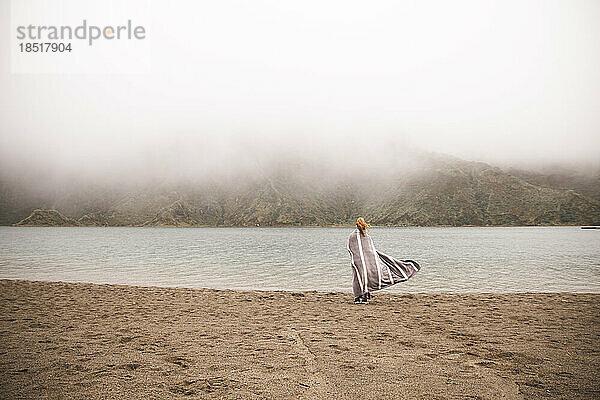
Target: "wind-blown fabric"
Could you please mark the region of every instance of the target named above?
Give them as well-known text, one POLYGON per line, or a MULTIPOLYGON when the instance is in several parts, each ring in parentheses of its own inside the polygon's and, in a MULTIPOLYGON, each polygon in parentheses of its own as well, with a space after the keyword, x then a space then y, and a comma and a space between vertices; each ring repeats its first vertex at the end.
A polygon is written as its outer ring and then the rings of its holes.
POLYGON ((399 260, 385 254, 376 250, 373 244, 371 237, 367 234, 363 237, 357 229, 351 233, 348 242, 348 250, 350 254, 353 272, 353 288, 354 296, 358 297, 368 292, 376 291, 407 280, 420 270, 420 266, 416 261, 410 260, 399 260))

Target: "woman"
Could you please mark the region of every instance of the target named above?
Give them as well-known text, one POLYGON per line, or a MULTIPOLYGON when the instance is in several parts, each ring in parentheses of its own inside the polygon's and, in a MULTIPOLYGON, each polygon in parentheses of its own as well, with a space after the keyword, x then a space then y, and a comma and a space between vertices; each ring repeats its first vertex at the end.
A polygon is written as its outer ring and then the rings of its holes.
POLYGON ((353 271, 353 290, 356 304, 366 303, 371 296, 370 292, 382 289, 407 280, 421 269, 417 262, 410 260, 398 260, 376 250, 370 237, 367 232, 370 227, 361 216, 356 223, 357 229, 353 231, 348 240, 348 250, 350 254, 353 271))

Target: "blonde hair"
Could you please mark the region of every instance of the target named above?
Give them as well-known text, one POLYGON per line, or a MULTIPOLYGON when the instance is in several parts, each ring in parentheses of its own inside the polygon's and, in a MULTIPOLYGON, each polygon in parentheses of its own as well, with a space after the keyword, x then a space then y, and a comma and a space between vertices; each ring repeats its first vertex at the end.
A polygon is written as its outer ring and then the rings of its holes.
POLYGON ((362 236, 365 236, 366 234, 366 229, 367 231, 370 227, 362 217, 359 217, 357 220, 356 224, 357 228, 360 232, 362 236))

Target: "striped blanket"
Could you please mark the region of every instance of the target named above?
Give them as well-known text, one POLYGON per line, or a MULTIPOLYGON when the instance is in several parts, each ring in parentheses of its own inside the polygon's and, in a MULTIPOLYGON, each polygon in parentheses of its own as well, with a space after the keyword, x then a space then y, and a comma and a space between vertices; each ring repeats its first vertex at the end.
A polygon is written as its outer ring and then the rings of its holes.
POLYGON ((358 297, 368 292, 376 291, 407 280, 417 272, 420 268, 419 264, 412 260, 399 260, 385 254, 376 250, 373 244, 371 237, 367 234, 363 237, 357 229, 352 232, 349 238, 348 245, 348 250, 350 254, 353 271, 353 288, 354 296, 358 297))

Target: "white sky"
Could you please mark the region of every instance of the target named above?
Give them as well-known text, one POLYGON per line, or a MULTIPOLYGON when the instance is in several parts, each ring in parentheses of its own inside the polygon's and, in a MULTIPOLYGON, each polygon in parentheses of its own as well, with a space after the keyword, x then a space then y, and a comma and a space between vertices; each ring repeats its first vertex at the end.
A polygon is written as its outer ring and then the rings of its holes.
POLYGON ((599 0, 481 1, 225 1, 19 1, 18 5, 0 1, 0 164, 30 163, 68 169, 102 169, 105 164, 153 169, 168 165, 193 169, 196 162, 226 165, 243 158, 250 149, 272 155, 285 146, 303 154, 328 152, 341 160, 355 155, 359 147, 405 149, 407 143, 428 150, 496 163, 598 162, 600 155, 600 4, 599 0), (62 58, 55 66, 40 54, 15 68, 15 26, 26 18, 41 24, 80 24, 83 18, 98 25, 118 24, 129 19, 146 27, 147 37, 143 42, 101 43, 62 58), (17 73, 25 68, 35 71, 58 67, 58 73, 17 73), (31 7, 31 13, 22 14, 23 7, 31 7))

